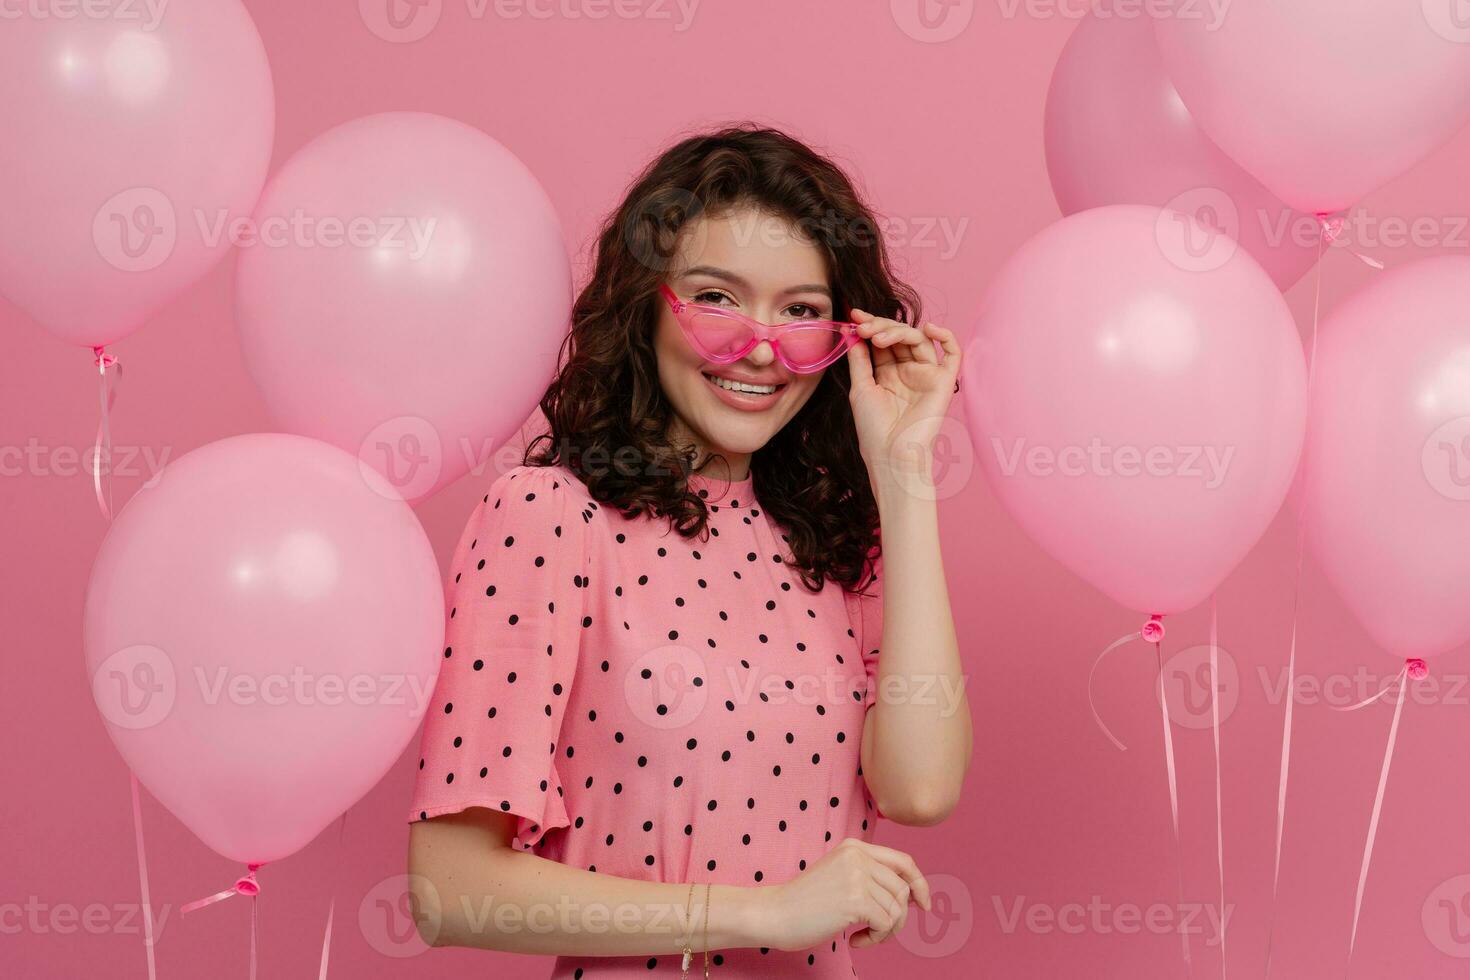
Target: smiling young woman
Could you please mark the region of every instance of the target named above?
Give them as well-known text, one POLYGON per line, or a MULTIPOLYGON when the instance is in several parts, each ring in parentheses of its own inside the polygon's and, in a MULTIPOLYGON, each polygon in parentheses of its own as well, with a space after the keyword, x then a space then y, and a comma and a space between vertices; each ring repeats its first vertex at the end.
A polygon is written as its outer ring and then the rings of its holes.
POLYGON ((723 977, 851 977, 850 949, 885 941, 904 926, 910 902, 929 906, 928 883, 907 854, 871 843, 876 819, 930 826, 953 811, 970 757, 971 726, 943 569, 933 495, 909 492, 928 477, 934 442, 958 378, 960 351, 950 331, 918 321, 918 297, 892 276, 875 220, 838 167, 786 134, 742 125, 682 141, 651 164, 601 231, 592 276, 577 300, 560 370, 541 402, 551 426, 519 467, 498 478, 470 518, 453 558, 448 645, 427 721, 413 806, 409 866, 425 941, 557 956, 553 978, 687 974, 696 956, 723 977), (905 695, 917 690, 955 692, 949 699, 905 695))

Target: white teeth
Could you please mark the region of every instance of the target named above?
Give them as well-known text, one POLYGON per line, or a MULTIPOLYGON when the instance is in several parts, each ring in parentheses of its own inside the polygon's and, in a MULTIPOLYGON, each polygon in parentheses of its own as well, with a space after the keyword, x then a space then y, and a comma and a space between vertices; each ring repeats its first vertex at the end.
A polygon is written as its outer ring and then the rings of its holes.
POLYGON ((736 382, 710 375, 705 375, 717 386, 733 391, 757 394, 772 394, 778 389, 776 385, 759 385, 736 382))

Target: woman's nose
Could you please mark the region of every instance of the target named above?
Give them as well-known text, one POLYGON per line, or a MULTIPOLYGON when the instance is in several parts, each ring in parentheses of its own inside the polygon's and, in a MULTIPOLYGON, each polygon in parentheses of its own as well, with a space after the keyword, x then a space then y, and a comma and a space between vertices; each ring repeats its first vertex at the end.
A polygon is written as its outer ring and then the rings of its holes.
POLYGON ((763 367, 773 363, 776 359, 775 352, 770 341, 762 340, 744 359, 759 367, 763 367))

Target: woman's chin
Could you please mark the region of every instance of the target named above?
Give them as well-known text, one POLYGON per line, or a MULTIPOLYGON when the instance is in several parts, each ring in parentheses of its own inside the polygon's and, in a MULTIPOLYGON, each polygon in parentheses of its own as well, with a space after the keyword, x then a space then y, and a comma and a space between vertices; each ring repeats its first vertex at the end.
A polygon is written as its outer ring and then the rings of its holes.
POLYGON ((706 444, 712 453, 718 453, 727 456, 750 455, 763 448, 776 433, 771 426, 754 420, 746 421, 738 418, 728 422, 721 419, 709 419, 710 424, 704 426, 706 444))

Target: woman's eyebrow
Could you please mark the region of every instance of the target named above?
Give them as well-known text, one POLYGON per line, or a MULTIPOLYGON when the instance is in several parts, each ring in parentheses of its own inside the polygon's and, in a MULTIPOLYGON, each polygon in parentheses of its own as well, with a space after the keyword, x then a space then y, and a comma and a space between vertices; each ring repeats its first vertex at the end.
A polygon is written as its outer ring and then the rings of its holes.
MULTIPOLYGON (((751 283, 739 274, 719 267, 707 265, 698 265, 685 270, 679 278, 683 279, 698 276, 705 276, 723 281, 748 291, 752 291, 751 283)), ((783 296, 807 293, 816 293, 831 298, 833 293, 825 283, 811 283, 787 287, 777 294, 783 296)))
POLYGON ((818 283, 811 283, 790 287, 782 291, 781 295, 791 295, 807 293, 817 293, 825 296, 830 299, 832 296, 832 291, 827 285, 818 283))
POLYGON ((715 266, 701 265, 686 269, 680 278, 686 278, 701 275, 719 279, 745 289, 750 289, 750 284, 747 280, 735 273, 715 266))

